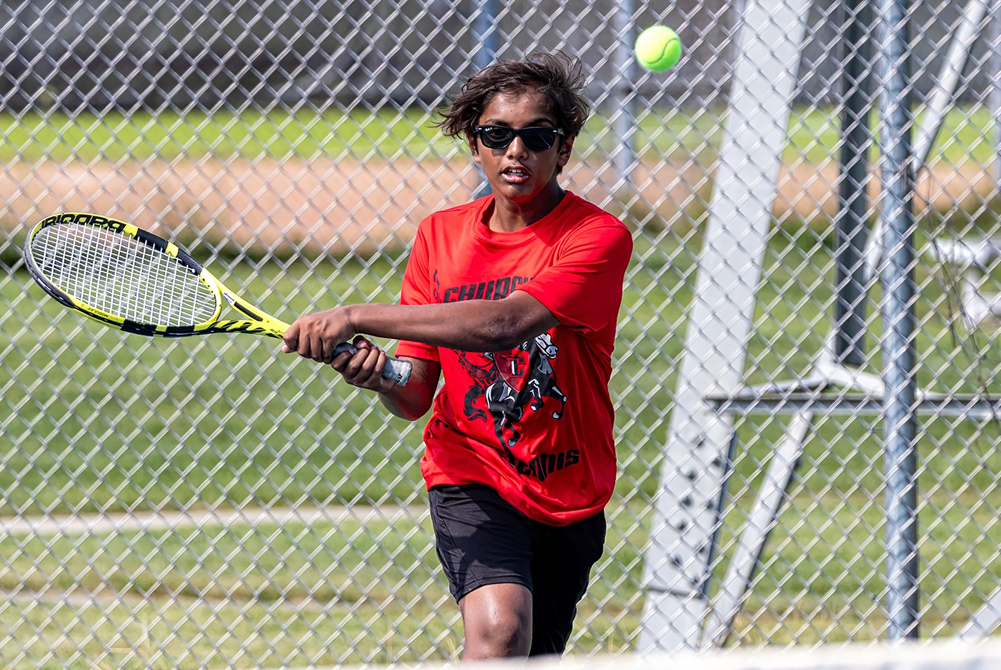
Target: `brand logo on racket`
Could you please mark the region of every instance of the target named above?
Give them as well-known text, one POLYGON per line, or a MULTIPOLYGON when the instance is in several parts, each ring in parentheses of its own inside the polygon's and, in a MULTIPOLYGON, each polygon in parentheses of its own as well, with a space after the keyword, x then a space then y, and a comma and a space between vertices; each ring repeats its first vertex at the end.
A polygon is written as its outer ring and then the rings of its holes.
POLYGON ((101 227, 117 232, 124 232, 129 225, 123 222, 105 217, 91 214, 79 213, 65 213, 51 216, 43 220, 41 226, 44 227, 60 224, 71 223, 101 227))

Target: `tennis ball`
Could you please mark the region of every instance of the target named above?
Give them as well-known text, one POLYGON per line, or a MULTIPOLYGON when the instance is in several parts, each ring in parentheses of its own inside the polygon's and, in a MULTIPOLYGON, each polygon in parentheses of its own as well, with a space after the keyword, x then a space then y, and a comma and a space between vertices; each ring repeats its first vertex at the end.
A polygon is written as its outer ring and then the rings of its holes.
POLYGON ((635 56, 640 64, 645 68, 651 71, 658 72, 669 69, 676 65, 680 59, 682 52, 682 43, 676 32, 667 26, 656 25, 643 30, 637 38, 634 49, 635 56))

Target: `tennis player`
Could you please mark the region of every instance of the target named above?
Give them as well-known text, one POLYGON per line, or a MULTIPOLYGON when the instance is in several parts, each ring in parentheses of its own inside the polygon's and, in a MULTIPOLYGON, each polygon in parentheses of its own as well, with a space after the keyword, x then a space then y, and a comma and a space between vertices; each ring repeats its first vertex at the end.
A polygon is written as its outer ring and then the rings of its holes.
POLYGON ((604 507, 612 494, 616 469, 612 409, 608 388, 617 316, 633 239, 621 221, 561 187, 558 176, 570 159, 574 143, 590 111, 579 61, 560 54, 539 53, 522 61, 497 62, 468 79, 439 124, 447 135, 464 139, 489 181, 493 193, 465 205, 434 213, 421 222, 403 280, 401 305, 358 304, 300 316, 286 332, 284 350, 333 366, 352 385, 377 392, 384 405, 397 416, 415 421, 433 409, 424 433, 425 452, 420 465, 428 488, 438 554, 464 619, 464 660, 562 653, 570 636, 578 602, 587 588, 590 570, 602 554, 605 531, 604 507), (412 380, 403 388, 380 377, 387 355, 362 335, 400 339, 395 355, 413 362, 412 380), (331 355, 336 344, 353 340, 358 353, 331 355))

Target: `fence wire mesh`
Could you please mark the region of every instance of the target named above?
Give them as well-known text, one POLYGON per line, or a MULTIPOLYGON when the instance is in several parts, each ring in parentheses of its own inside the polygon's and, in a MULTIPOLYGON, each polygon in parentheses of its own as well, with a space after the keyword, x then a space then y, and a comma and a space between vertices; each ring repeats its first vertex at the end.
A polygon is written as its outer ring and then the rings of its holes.
MULTIPOLYGON (((595 108, 565 175, 567 187, 623 218, 634 234, 635 254, 627 275, 612 381, 620 469, 605 548, 577 617, 570 648, 581 655, 637 650, 642 630, 655 499, 675 466, 663 457, 702 252, 714 194, 733 185, 714 182, 733 87, 744 6, 780 7, 781 2, 688 0, 672 3, 434 0, 261 1, 257 0, 17 0, 0 5, 0 458, 0 662, 7 665, 295 666, 453 659, 461 653, 461 621, 437 562, 419 468, 421 427, 397 419, 326 371, 278 355, 273 344, 247 336, 147 341, 86 322, 43 297, 24 268, 20 251, 28 225, 58 211, 92 211, 134 222, 180 243, 228 284, 282 319, 339 303, 398 300, 409 244, 423 215, 473 198, 481 183, 464 147, 434 129, 435 111, 479 64, 558 48, 583 59, 595 108), (629 55, 637 30, 657 22, 675 27, 686 46, 680 66, 660 75, 640 70, 629 55)), ((955 411, 923 414, 917 427, 920 635, 993 634, 1001 617, 998 420, 977 403, 1000 394, 1001 253, 997 172, 1001 9, 985 6, 926 167, 915 172, 917 385, 959 403, 955 411)), ((724 643, 743 647, 875 640, 887 634, 881 415, 858 403, 840 411, 815 410, 798 465, 724 643)), ((833 332, 840 244, 836 238, 848 17, 867 3, 816 0, 810 7, 742 377, 749 387, 808 379, 833 332)), ((755 403, 732 419, 736 436, 706 594, 712 600, 752 518, 754 500, 791 420, 789 413, 755 403)), ((917 120, 943 78, 942 59, 964 18, 962 3, 912 1, 909 16, 912 109, 917 120)), ((869 281, 860 372, 881 375, 879 283, 869 281)), ((875 138, 862 149, 871 160, 866 219, 874 226, 880 206, 875 138)), ((862 116, 878 140, 884 121, 867 108, 862 116)), ((878 110, 876 85, 866 103, 878 110)))

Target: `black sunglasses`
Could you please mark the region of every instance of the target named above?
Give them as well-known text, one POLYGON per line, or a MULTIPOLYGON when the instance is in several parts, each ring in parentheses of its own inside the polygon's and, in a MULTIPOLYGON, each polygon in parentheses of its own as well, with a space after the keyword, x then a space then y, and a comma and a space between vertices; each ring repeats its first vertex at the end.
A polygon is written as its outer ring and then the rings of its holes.
POLYGON ((509 146, 516 136, 521 138, 526 148, 532 151, 539 152, 551 149, 555 143, 558 136, 564 135, 564 130, 553 127, 529 127, 516 129, 505 126, 482 125, 475 127, 475 132, 481 143, 489 149, 503 149, 509 146))

